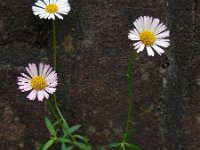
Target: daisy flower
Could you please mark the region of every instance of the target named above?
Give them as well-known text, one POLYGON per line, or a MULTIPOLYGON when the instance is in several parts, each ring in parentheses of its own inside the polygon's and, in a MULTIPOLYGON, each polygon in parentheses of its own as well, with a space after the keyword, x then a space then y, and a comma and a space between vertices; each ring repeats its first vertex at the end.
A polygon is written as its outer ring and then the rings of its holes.
POLYGON ((142 16, 135 20, 134 24, 135 28, 129 32, 128 36, 128 40, 129 39, 133 41, 137 41, 133 45, 137 52, 138 53, 144 50, 145 47, 147 51, 147 54, 150 56, 154 56, 154 51, 155 51, 160 55, 164 53, 164 50, 160 47, 168 48, 166 47, 170 46, 169 39, 167 39, 169 36, 169 30, 165 30, 168 28, 162 23, 159 22, 161 21, 157 18, 153 18, 148 16, 142 16))
POLYGON ((70 10, 70 6, 68 2, 68 0, 38 0, 35 4, 35 6, 32 6, 32 8, 34 15, 39 15, 40 18, 43 19, 41 18, 47 19, 51 19, 55 20, 55 16, 56 16, 60 19, 64 19, 63 18, 60 14, 62 14, 67 15, 70 10))
POLYGON ((49 97, 49 93, 52 94, 56 91, 56 87, 58 83, 57 79, 57 74, 55 71, 51 71, 54 69, 48 65, 41 63, 39 65, 39 70, 37 67, 35 63, 30 64, 29 63, 27 68, 26 66, 26 70, 28 73, 28 75, 21 73, 22 77, 18 77, 18 81, 19 89, 23 92, 29 91, 31 90, 30 94, 26 97, 30 100, 35 100, 37 97, 38 101, 43 101, 44 98, 48 99, 49 97))

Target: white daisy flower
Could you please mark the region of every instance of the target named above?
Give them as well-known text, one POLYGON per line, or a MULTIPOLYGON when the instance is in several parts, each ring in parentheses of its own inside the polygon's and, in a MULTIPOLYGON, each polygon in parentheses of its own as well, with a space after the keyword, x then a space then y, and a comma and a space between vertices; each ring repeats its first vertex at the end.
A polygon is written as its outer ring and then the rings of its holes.
POLYGON ((37 97, 38 101, 43 101, 44 98, 48 99, 49 97, 49 93, 52 94, 56 91, 56 87, 58 83, 57 73, 55 71, 51 71, 54 69, 48 65, 41 63, 39 65, 39 70, 37 67, 35 63, 30 63, 26 69, 29 75, 27 75, 23 73, 20 74, 23 76, 19 77, 18 78, 18 82, 19 88, 22 92, 29 91, 31 90, 30 94, 26 97, 30 100, 35 100, 37 97))
POLYGON ((70 6, 68 2, 68 0, 38 0, 35 4, 35 6, 32 6, 32 8, 34 15, 39 15, 40 18, 43 19, 41 18, 47 19, 51 19, 55 20, 55 16, 56 16, 60 19, 64 19, 63 18, 60 14, 62 14, 67 15, 70 10, 70 6))
POLYGON ((170 40, 166 38, 170 37, 169 36, 169 30, 165 30, 168 28, 162 23, 159 22, 161 21, 157 18, 153 18, 148 16, 141 16, 133 23, 135 27, 132 31, 131 29, 130 32, 128 35, 128 39, 132 40, 133 41, 137 41, 137 42, 133 44, 134 48, 137 50, 137 54, 138 53, 144 50, 145 46, 146 47, 147 53, 149 56, 154 56, 154 52, 153 49, 160 55, 164 53, 164 50, 160 47, 168 48, 166 47, 170 46, 170 40))

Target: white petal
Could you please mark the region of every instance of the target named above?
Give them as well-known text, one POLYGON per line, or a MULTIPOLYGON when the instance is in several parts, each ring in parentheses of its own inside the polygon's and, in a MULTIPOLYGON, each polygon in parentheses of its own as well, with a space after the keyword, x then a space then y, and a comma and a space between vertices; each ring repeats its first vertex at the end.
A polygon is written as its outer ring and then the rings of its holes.
POLYGON ((34 77, 33 73, 30 71, 28 67, 26 67, 26 69, 29 74, 32 78, 34 77))
POLYGON ((45 2, 43 2, 39 0, 40 1, 38 1, 34 4, 40 7, 45 8, 46 8, 46 5, 43 3, 45 2))
POLYGON ((169 37, 169 33, 171 32, 168 31, 166 31, 164 32, 157 35, 156 34, 156 38, 164 38, 169 37))
POLYGON ((18 77, 17 81, 18 80, 20 82, 25 83, 29 83, 30 79, 29 79, 22 77, 18 77))
POLYGON ((49 98, 49 94, 44 90, 43 91, 44 96, 47 100, 49 98))
POLYGON ((37 93, 38 92, 34 90, 33 89, 27 97, 29 100, 35 100, 37 93))
POLYGON ((43 0, 47 6, 49 4, 49 0, 43 0))
POLYGON ((137 53, 138 53, 144 50, 145 45, 143 43, 137 51, 137 53))
POLYGON ((33 64, 28 64, 30 70, 33 74, 34 76, 38 76, 38 72, 37 67, 35 63, 31 63, 33 64))
POLYGON ((46 78, 52 71, 53 70, 51 66, 44 76, 46 78))
POLYGON ((49 19, 53 19, 54 21, 55 17, 54 14, 50 14, 48 18, 49 19))
POLYGON ((27 75, 23 73, 21 73, 21 75, 30 80, 31 78, 27 75))
POLYGON ((162 27, 157 27, 156 31, 155 32, 156 36, 157 35, 167 29, 168 28, 164 25, 160 26, 162 27))
POLYGON ((56 71, 52 71, 47 77, 46 75, 46 79, 48 79, 54 76, 55 72, 56 71))
POLYGON ((137 49, 143 45, 140 41, 138 44, 138 45, 135 46, 134 49, 137 49))
POLYGON ((137 37, 139 36, 139 34, 137 30, 135 28, 134 30, 130 30, 130 34, 132 34, 137 37))
POLYGON ((67 15, 69 13, 70 9, 70 7, 65 7, 67 8, 60 8, 58 9, 58 13, 67 15))
POLYGON ((141 41, 139 41, 133 44, 134 47, 141 43, 141 41))
POLYGON ((144 18, 142 16, 140 17, 136 20, 138 25, 139 26, 141 30, 140 33, 144 30, 144 18))
POLYGON ((164 52, 165 51, 156 45, 151 46, 153 47, 156 52, 160 55, 164 53, 164 52))
POLYGON ((59 0, 55 3, 59 6, 61 6, 66 3, 68 4, 68 1, 66 0, 59 0))
POLYGON ((144 30, 148 30, 149 19, 148 16, 144 16, 144 30))
POLYGON ((40 7, 36 6, 32 6, 32 10, 37 12, 38 11, 44 11, 44 9, 40 7))
POLYGON ((44 97, 43 91, 38 91, 37 94, 38 101, 43 101, 44 97))
POLYGON ((56 13, 55 14, 59 19, 63 20, 63 18, 60 14, 56 13))
POLYGON ((155 43, 155 44, 166 48, 171 45, 169 44, 171 43, 164 41, 160 40, 156 40, 155 43))
POLYGON ((44 14, 40 14, 39 17, 42 18, 47 19, 49 15, 49 13, 42 13, 44 14))
POLYGON ((53 94, 56 90, 56 88, 54 88, 46 87, 45 90, 46 91, 51 94, 53 94))
POLYGON ((149 30, 152 23, 153 18, 152 17, 148 17, 147 25, 146 29, 147 27, 147 30, 149 30))
POLYGON ((133 40, 139 40, 139 37, 131 33, 128 34, 128 39, 133 40))
POLYGON ((139 20, 138 19, 133 23, 136 29, 140 32, 142 32, 142 28, 139 24, 138 26, 138 22, 140 23, 142 22, 138 21, 139 20))
POLYGON ((149 46, 145 47, 147 48, 147 52, 149 56, 154 56, 154 53, 151 47, 149 46))
POLYGON ((51 65, 46 65, 45 63, 44 67, 44 71, 43 69, 42 76, 45 77, 46 76, 46 72, 47 72, 50 66, 51 65))
POLYGON ((58 84, 58 82, 56 81, 52 82, 48 82, 48 86, 53 88, 57 86, 58 84))
POLYGON ((44 64, 42 63, 40 63, 39 66, 39 74, 41 77, 42 73, 44 67, 44 64))
POLYGON ((150 27, 150 30, 154 32, 155 32, 155 30, 157 27, 160 21, 158 18, 155 18, 152 23, 150 27))

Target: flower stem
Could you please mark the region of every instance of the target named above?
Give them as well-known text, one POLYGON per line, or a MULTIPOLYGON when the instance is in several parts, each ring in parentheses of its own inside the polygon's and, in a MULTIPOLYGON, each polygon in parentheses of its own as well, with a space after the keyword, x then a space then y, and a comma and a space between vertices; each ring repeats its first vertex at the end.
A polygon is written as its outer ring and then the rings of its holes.
POLYGON ((54 61, 53 62, 54 66, 53 64, 54 70, 56 70, 57 64, 57 57, 56 44, 56 33, 55 20, 53 20, 53 45, 54 51, 53 55, 54 53, 53 58, 54 61))
POLYGON ((53 98, 56 109, 60 117, 66 126, 68 129, 69 127, 69 126, 65 119, 64 118, 59 108, 56 97, 56 94, 54 94, 54 98, 53 98))
POLYGON ((126 127, 124 136, 123 141, 123 143, 126 143, 128 136, 129 129, 131 121, 132 112, 133 106, 133 100, 132 87, 132 83, 131 74, 132 66, 136 58, 137 54, 136 49, 133 53, 132 57, 128 65, 127 75, 128 83, 128 92, 129 102, 128 117, 126 123, 126 127))
POLYGON ((50 101, 51 100, 47 100, 47 103, 52 113, 57 120, 59 120, 59 119, 56 113, 55 112, 53 107, 50 101))
MULTIPOLYGON (((57 58, 56 43, 56 31, 55 20, 53 20, 53 48, 54 52, 53 59, 54 61, 53 62, 54 70, 56 70, 57 64, 57 58)), ((54 94, 53 100, 57 111, 59 115, 59 116, 60 117, 68 130, 69 126, 66 120, 63 116, 59 108, 58 103, 56 98, 56 94, 54 94)), ((71 133, 69 135, 72 139, 74 142, 75 140, 71 133)), ((57 121, 59 121, 59 118, 57 118, 57 121)))

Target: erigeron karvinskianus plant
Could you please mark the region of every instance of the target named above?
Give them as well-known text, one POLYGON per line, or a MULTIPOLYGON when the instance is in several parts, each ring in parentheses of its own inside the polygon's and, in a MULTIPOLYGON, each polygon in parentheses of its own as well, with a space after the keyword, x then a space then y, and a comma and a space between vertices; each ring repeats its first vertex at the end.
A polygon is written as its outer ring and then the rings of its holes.
POLYGON ((128 38, 129 39, 135 42, 133 45, 135 50, 134 49, 133 54, 130 61, 128 65, 127 75, 128 85, 128 91, 129 103, 128 116, 127 118, 125 132, 121 142, 119 143, 114 143, 109 145, 109 147, 113 149, 126 150, 139 150, 141 149, 137 146, 133 144, 128 143, 129 137, 131 133, 130 126, 132 113, 133 105, 132 83, 131 74, 131 69, 134 62, 136 58, 137 54, 141 52, 146 48, 148 56, 153 56, 155 55, 154 51, 155 51, 160 55, 164 53, 164 51, 161 47, 167 48, 170 44, 170 40, 168 38, 170 33, 166 26, 162 23, 159 22, 161 21, 157 18, 153 18, 148 16, 142 16, 135 20, 133 24, 134 24, 135 28, 129 31, 128 38))
POLYGON ((22 73, 18 78, 18 82, 19 88, 22 92, 31 91, 27 97, 30 100, 34 100, 43 101, 45 98, 51 111, 55 118, 53 122, 49 119, 45 117, 45 123, 48 130, 51 136, 49 140, 44 144, 40 146, 39 150, 47 150, 55 144, 60 144, 60 149, 63 150, 91 150, 91 146, 88 142, 88 139, 83 136, 74 133, 82 126, 80 125, 75 125, 70 128, 66 120, 63 116, 60 110, 55 93, 57 84, 58 84, 58 79, 56 71, 57 64, 56 39, 56 30, 55 21, 56 17, 63 19, 62 15, 67 15, 70 10, 70 6, 67 0, 37 0, 32 8, 34 15, 38 15, 42 19, 52 19, 53 27, 53 47, 54 51, 53 56, 54 59, 53 68, 46 64, 40 63, 38 67, 35 63, 30 63, 26 69, 29 75, 22 73), (49 98, 49 94, 53 94, 53 100, 49 98))

